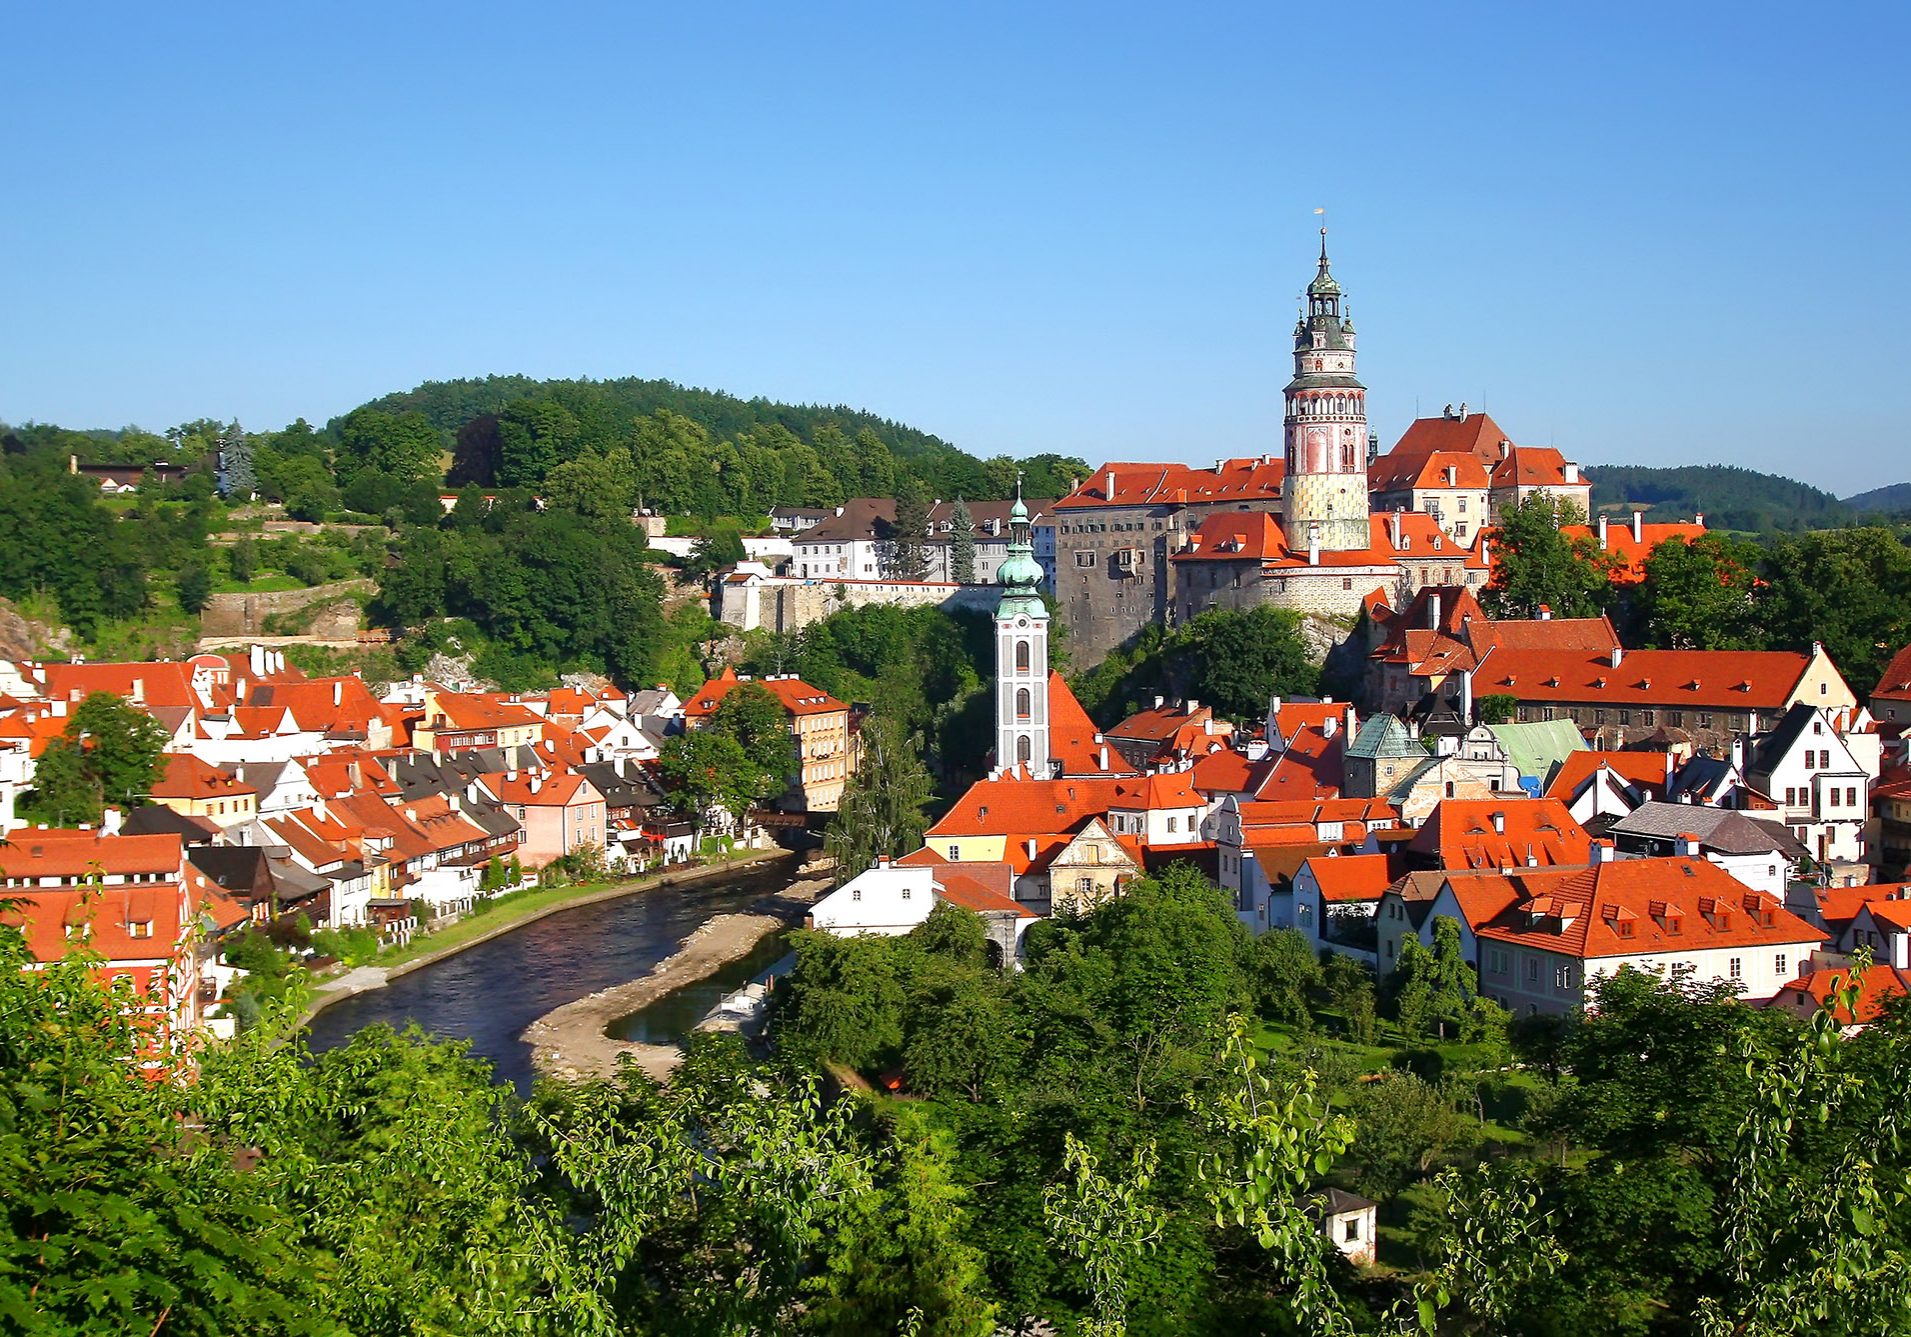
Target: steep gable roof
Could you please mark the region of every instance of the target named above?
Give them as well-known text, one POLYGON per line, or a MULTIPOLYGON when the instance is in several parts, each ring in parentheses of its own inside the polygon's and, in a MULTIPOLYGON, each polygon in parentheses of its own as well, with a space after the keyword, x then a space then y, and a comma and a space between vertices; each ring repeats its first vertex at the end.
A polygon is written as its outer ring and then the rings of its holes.
POLYGON ((1907 645, 1895 654, 1885 669, 1871 695, 1872 700, 1885 700, 1901 702, 1911 702, 1911 645, 1907 645))
POLYGON ((1490 799, 1446 799, 1438 805, 1408 848, 1444 869, 1582 865, 1590 859, 1590 837, 1557 798, 1526 799, 1511 795, 1490 799))

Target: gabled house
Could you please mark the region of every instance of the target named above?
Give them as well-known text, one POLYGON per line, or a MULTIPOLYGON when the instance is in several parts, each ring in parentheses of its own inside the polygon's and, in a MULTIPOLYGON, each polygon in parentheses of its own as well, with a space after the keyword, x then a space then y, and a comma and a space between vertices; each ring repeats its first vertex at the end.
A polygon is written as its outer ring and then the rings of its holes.
POLYGON ((1556 798, 1527 799, 1510 796, 1486 801, 1450 800, 1439 805, 1408 847, 1410 863, 1415 867, 1442 869, 1584 866, 1590 859, 1591 838, 1556 798))
POLYGON ((1629 968, 1733 985, 1747 1001, 1767 1001, 1798 974, 1825 939, 1820 931, 1706 860, 1686 857, 1613 861, 1602 847, 1595 847, 1596 863, 1539 880, 1489 918, 1471 925, 1477 943, 1480 990, 1518 1015, 1562 1014, 1584 1006, 1593 980, 1629 968))
POLYGON ((1864 864, 1874 855, 1869 843, 1870 807, 1869 788, 1879 775, 1879 748, 1875 731, 1869 731, 1869 716, 1844 706, 1835 711, 1800 701, 1789 708, 1772 729, 1753 738, 1745 763, 1747 782, 1778 805, 1774 818, 1786 824, 1820 863, 1864 864))
POLYGON ((1788 827, 1746 812, 1676 803, 1648 802, 1608 826, 1608 834, 1621 855, 1632 857, 1660 857, 1677 854, 1706 858, 1746 885, 1786 905, 1793 872, 1808 853, 1788 827))

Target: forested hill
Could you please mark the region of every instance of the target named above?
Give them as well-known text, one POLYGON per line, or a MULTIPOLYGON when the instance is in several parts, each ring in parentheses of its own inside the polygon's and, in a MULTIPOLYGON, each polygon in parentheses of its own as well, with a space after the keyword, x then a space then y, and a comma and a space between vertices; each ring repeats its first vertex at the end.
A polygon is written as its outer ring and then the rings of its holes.
POLYGON ((1845 504, 1855 511, 1866 514, 1911 515, 1911 482, 1904 482, 1871 490, 1845 499, 1845 504))
POLYGON ((1592 508, 1645 506, 1648 520, 1690 519, 1695 512, 1703 512, 1710 528, 1753 532, 1798 531, 1836 526, 1852 519, 1850 507, 1831 494, 1792 479, 1731 465, 1693 465, 1670 467, 1599 465, 1585 469, 1592 486, 1592 508))
MULTIPOLYGON (((938 437, 860 409, 842 406, 794 405, 634 377, 605 380, 535 380, 522 375, 426 383, 373 401, 329 424, 332 434, 349 438, 353 420, 418 413, 454 448, 448 482, 535 486, 552 465, 563 460, 626 448, 653 484, 648 494, 666 509, 694 511, 742 503, 830 505, 854 495, 892 495, 905 478, 915 478, 936 497, 1001 498, 1012 492, 1018 462, 1005 457, 981 461, 938 437), (700 490, 724 493, 721 498, 669 493, 700 490)), ((1020 462, 1033 495, 1063 495, 1070 479, 1086 473, 1084 462, 1044 454, 1020 462)))

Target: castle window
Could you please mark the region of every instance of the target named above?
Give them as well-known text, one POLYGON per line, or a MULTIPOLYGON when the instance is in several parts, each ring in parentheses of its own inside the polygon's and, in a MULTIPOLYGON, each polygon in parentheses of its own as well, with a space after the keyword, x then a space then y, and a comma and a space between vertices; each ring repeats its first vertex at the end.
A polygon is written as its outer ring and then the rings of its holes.
POLYGON ((1031 694, 1028 688, 1017 689, 1016 698, 1016 714, 1018 719, 1028 719, 1031 713, 1031 694))
POLYGON ((1025 640, 1018 640, 1016 644, 1015 659, 1016 671, 1023 673, 1029 672, 1031 659, 1029 642, 1025 640))
POLYGON ((1028 735, 1019 735, 1017 741, 1017 758, 1019 763, 1029 763, 1032 758, 1032 742, 1028 735))

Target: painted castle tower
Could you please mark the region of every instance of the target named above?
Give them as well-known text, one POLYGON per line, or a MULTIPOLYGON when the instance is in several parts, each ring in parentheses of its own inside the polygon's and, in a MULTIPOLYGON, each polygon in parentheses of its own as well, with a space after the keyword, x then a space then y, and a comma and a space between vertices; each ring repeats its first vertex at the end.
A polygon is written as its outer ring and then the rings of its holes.
POLYGON ((995 765, 1004 769, 1025 765, 1033 778, 1045 779, 1050 777, 1050 733, 1048 687, 1048 611, 1038 591, 1044 575, 1033 555, 1030 520, 1017 482, 1017 498, 1010 512, 1011 538, 996 578, 1004 589, 995 617, 997 660, 996 740, 995 765))
POLYGON ((1355 377, 1355 332, 1351 319, 1343 314, 1341 288, 1330 273, 1325 231, 1322 227, 1318 272, 1306 291, 1306 309, 1295 330, 1295 375, 1285 389, 1285 447, 1287 471, 1283 487, 1283 517, 1288 546, 1293 550, 1349 551, 1368 548, 1370 539, 1367 463, 1368 428, 1363 386, 1355 377))

